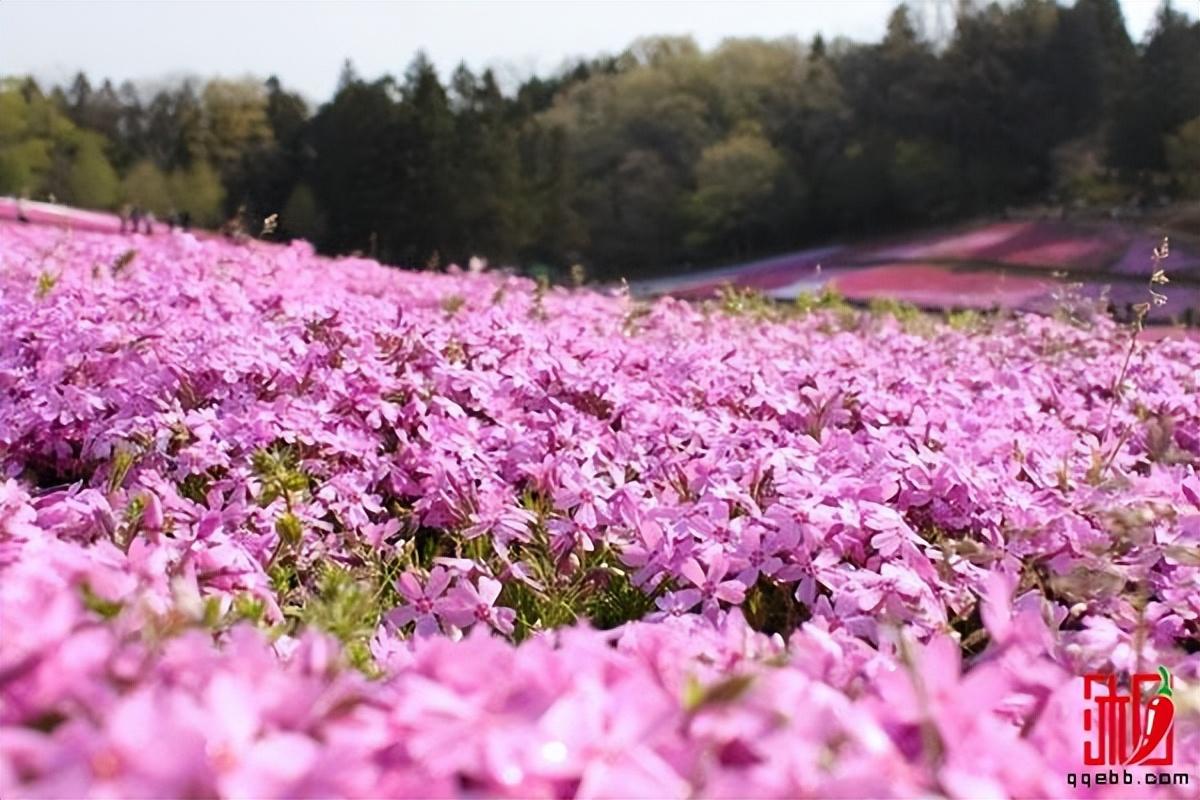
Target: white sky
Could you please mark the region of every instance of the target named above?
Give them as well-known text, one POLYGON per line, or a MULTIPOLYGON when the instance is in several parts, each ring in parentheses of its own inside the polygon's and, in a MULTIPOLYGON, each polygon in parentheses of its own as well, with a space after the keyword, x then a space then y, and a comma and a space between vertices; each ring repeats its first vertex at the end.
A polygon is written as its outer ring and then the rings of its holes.
MULTIPOLYGON (((81 67, 93 79, 149 81, 189 74, 206 77, 277 74, 286 85, 319 102, 331 97, 343 59, 351 57, 360 75, 371 79, 387 72, 400 75, 417 50, 425 49, 444 77, 462 60, 474 69, 493 66, 506 85, 535 73, 548 74, 572 56, 619 52, 639 36, 651 34, 691 34, 707 49, 727 36, 842 36, 863 41, 878 39, 895 0, 822 0, 696 1, 564 0, 459 0, 455 1, 315 0, 162 0, 114 2, 110 0, 0 0, 0 75, 31 74, 44 81, 65 82, 81 67)), ((1152 22, 1160 0, 1122 0, 1126 22, 1134 39, 1139 41, 1152 22)), ((1195 15, 1194 0, 1174 3, 1195 15)), ((909 6, 934 5, 938 0, 913 0, 909 6)))

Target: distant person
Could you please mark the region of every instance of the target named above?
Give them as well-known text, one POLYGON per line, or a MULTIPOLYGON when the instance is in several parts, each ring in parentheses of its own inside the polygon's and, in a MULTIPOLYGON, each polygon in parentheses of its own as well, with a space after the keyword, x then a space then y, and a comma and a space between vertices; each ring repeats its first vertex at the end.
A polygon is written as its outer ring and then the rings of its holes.
POLYGON ((245 206, 239 206, 238 210, 221 227, 221 234, 231 241, 239 243, 244 242, 248 237, 243 222, 245 211, 245 206))
POLYGON ((120 225, 120 232, 123 234, 127 232, 130 217, 132 212, 130 204, 127 203, 122 205, 119 211, 120 225))
POLYGON ((18 222, 28 223, 30 221, 24 210, 24 197, 16 197, 16 213, 18 222))
POLYGON ((142 209, 136 205, 132 208, 130 220, 131 220, 132 233, 136 234, 140 232, 141 224, 143 216, 142 209))
POLYGON ((153 225, 156 220, 156 218, 152 211, 147 211, 144 216, 145 232, 148 236, 153 234, 153 225))
POLYGON ((190 212, 184 210, 179 215, 179 227, 185 232, 189 231, 191 221, 190 212))

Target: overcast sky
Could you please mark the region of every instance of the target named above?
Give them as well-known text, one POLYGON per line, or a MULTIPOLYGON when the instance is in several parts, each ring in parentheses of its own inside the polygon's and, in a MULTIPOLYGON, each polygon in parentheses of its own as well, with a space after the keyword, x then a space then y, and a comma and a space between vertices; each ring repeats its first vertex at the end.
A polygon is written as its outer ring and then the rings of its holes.
MULTIPOLYGON (((315 0, 291 2, 284 0, 153 0, 146 2, 95 0, 0 0, 0 75, 31 74, 44 81, 65 82, 80 68, 91 76, 148 81, 188 74, 202 76, 278 75, 286 85, 319 102, 331 97, 343 59, 350 58, 363 77, 401 73, 417 49, 425 49, 444 76, 463 60, 473 68, 492 67, 510 85, 534 73, 548 74, 572 56, 619 52, 639 36, 651 34, 691 34, 706 49, 728 36, 843 36, 860 40, 877 39, 896 0, 808 0, 629 2, 620 0, 530 1, 386 2, 382 0, 315 0)), ((1126 21, 1134 38, 1139 40, 1151 24, 1160 0, 1122 0, 1126 21)), ((911 6, 937 6, 936 0, 912 0, 911 6)), ((1175 4, 1191 10, 1193 0, 1175 4)))

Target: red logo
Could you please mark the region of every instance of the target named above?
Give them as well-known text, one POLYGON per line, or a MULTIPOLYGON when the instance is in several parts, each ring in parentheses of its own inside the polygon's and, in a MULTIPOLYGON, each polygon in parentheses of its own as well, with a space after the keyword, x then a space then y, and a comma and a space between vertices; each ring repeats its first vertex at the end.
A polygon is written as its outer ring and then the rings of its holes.
POLYGON ((1089 765, 1128 766, 1160 766, 1173 764, 1174 731, 1173 726, 1175 709, 1172 697, 1171 677, 1166 668, 1160 666, 1157 673, 1139 673, 1131 676, 1128 694, 1122 695, 1115 674, 1089 674, 1084 676, 1084 699, 1094 701, 1094 707, 1083 710, 1083 728, 1094 738, 1084 744, 1084 764, 1089 765))

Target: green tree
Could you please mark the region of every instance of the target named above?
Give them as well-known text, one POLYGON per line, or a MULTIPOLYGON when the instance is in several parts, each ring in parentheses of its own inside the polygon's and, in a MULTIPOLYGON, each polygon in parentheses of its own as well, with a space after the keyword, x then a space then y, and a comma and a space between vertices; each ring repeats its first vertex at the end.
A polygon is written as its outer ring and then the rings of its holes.
POLYGON ((181 212, 186 212, 191 215, 193 225, 211 227, 220 224, 223 220, 223 209, 224 191, 217 171, 205 161, 197 161, 188 167, 171 173, 168 179, 168 184, 173 206, 181 212))
POLYGON ((449 256, 460 262, 474 254, 483 253, 495 260, 511 260, 526 240, 523 226, 524 204, 521 197, 521 168, 516 127, 510 123, 510 105, 501 92, 490 69, 477 79, 464 65, 455 72, 451 82, 455 130, 453 145, 453 184, 459 188, 454 199, 454 227, 449 256))
POLYGON ((945 140, 963 157, 960 166, 965 213, 994 208, 1034 196, 1051 184, 1051 150, 1065 137, 1061 120, 1053 111, 1057 103, 1052 76, 1054 36, 1059 22, 1059 7, 1050 0, 1026 0, 1007 9, 996 4, 959 16, 956 36, 943 57, 945 102, 941 111, 948 135, 945 140))
POLYGON ((120 190, 120 179, 105 155, 103 137, 93 132, 81 132, 71 157, 62 198, 65 202, 89 208, 111 209, 116 205, 120 190))
POLYGON ((393 98, 395 86, 389 79, 368 83, 346 77, 345 70, 342 85, 332 100, 320 108, 311 124, 310 135, 316 159, 311 169, 310 182, 319 207, 325 214, 325 236, 321 242, 325 248, 343 252, 356 251, 371 252, 373 242, 378 247, 380 235, 387 236, 401 222, 398 198, 405 177, 402 165, 404 155, 397 109, 393 98))
POLYGON ((301 183, 294 187, 280 215, 280 227, 283 234, 290 237, 300 238, 315 242, 320 240, 324 233, 324 221, 313 190, 307 184, 301 183))
POLYGON ((535 119, 522 130, 519 146, 521 153, 521 195, 524 199, 530 237, 521 254, 527 263, 556 263, 562 266, 582 261, 588 244, 588 227, 574 205, 578 185, 568 143, 568 134, 562 126, 535 119))
POLYGON ((152 160, 144 159, 133 165, 122 180, 121 195, 125 201, 152 211, 161 216, 169 215, 175 206, 168 177, 152 160))
POLYGON ((29 80, 0 81, 0 191, 50 197, 88 207, 109 207, 116 201, 118 178, 105 154, 108 142, 98 132, 79 129, 64 113, 55 99, 45 97, 35 83, 29 80))
POLYGON ((752 252, 756 244, 754 236, 763 226, 763 218, 770 215, 769 202, 784 165, 784 159, 755 125, 747 124, 721 142, 705 148, 696 167, 696 189, 691 198, 690 205, 694 221, 688 236, 690 242, 701 246, 714 240, 728 240, 736 253, 752 252))
POLYGON ((207 154, 215 168, 221 171, 237 169, 245 155, 270 145, 273 141, 273 134, 267 112, 267 96, 263 85, 251 80, 232 81, 226 80, 214 80, 207 83, 201 95, 207 130, 207 154))
POLYGON ((1167 2, 1159 10, 1155 26, 1139 60, 1134 79, 1117 105, 1110 134, 1110 163, 1129 172, 1160 171, 1166 168, 1165 137, 1194 116, 1200 106, 1200 22, 1191 22, 1167 2))
POLYGON ((261 164, 271 162, 275 147, 274 135, 268 115, 268 99, 266 87, 258 82, 249 79, 240 81, 216 80, 207 83, 201 97, 204 117, 204 148, 206 159, 217 171, 224 189, 226 214, 241 206, 259 216, 265 204, 255 193, 261 184, 261 164))
POLYGON ((402 193, 398 198, 400 208, 388 230, 381 234, 386 238, 388 252, 396 254, 402 263, 417 266, 445 260, 453 248, 454 215, 453 176, 455 120, 446 91, 432 63, 423 52, 419 52, 407 69, 404 82, 400 89, 401 101, 398 110, 400 128, 396 135, 401 147, 403 178, 401 185, 402 193))
POLYGON ((51 162, 49 142, 38 139, 29 139, 22 141, 0 146, 0 194, 36 195, 41 193, 42 176, 49 168, 51 162))
POLYGON ((896 143, 888 177, 899 209, 911 218, 922 220, 937 219, 949 215, 955 207, 958 199, 957 182, 957 154, 942 144, 929 140, 901 140, 896 143))
POLYGON ((1166 138, 1165 147, 1167 166, 1172 179, 1176 182, 1185 196, 1200 199, 1200 115, 1181 126, 1172 134, 1166 138))
POLYGON ((1083 17, 1082 27, 1094 26, 1099 39, 1099 54, 1086 53, 1082 56, 1094 64, 1093 58, 1099 61, 1101 76, 1102 109, 1105 115, 1111 115, 1114 105, 1126 89, 1137 64, 1137 51, 1129 35, 1119 0, 1076 0, 1070 14, 1075 17, 1083 17))

